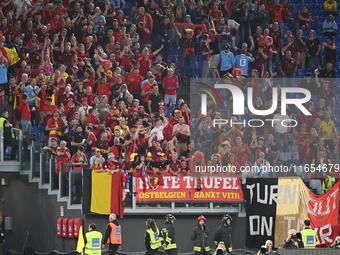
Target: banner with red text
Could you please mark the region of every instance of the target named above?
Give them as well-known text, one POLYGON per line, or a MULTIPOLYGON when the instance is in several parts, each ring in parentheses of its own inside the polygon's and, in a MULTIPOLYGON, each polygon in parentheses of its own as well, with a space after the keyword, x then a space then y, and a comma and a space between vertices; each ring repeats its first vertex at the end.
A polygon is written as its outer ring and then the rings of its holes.
POLYGON ((136 193, 137 191, 136 200, 137 202, 168 201, 219 201, 238 202, 243 201, 243 194, 240 182, 240 178, 234 177, 218 177, 206 176, 201 178, 202 190, 197 190, 198 183, 200 183, 197 178, 187 175, 183 175, 181 176, 163 176, 163 184, 159 186, 159 181, 158 177, 154 177, 136 178, 136 193))

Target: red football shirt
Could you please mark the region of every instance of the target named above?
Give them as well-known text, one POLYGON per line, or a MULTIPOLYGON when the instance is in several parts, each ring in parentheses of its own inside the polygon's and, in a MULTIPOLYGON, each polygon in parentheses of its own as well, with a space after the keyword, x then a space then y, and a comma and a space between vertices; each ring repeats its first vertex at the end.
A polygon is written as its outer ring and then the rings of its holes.
POLYGON ((177 76, 175 76, 169 77, 167 76, 163 78, 163 81, 162 81, 165 87, 165 94, 168 95, 176 95, 176 90, 172 89, 177 87, 178 80, 177 76), (170 89, 172 90, 169 90, 170 89))

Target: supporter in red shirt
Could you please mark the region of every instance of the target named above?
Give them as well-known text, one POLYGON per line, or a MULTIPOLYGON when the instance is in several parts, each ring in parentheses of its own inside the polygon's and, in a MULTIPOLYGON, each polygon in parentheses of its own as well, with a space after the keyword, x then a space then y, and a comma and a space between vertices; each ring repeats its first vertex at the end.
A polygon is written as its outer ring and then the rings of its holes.
POLYGON ((117 108, 114 106, 112 106, 109 111, 109 112, 105 114, 104 119, 104 126, 106 127, 110 127, 115 123, 116 126, 118 124, 117 117, 117 108))
POLYGON ((100 96, 102 95, 106 95, 107 97, 108 99, 110 95, 110 90, 111 86, 110 85, 107 81, 107 79, 105 75, 100 79, 100 80, 97 85, 96 94, 100 96))
POLYGON ((59 112, 57 111, 56 110, 53 114, 52 118, 49 118, 47 122, 45 130, 49 132, 49 144, 51 143, 51 139, 54 138, 60 137, 62 134, 62 122, 60 118, 59 117, 59 112))
POLYGON ((143 80, 141 74, 140 76, 139 71, 136 67, 132 72, 133 73, 128 76, 126 81, 128 86, 128 90, 133 94, 134 98, 138 96, 140 92, 140 88, 142 80, 143 80))
POLYGON ((153 29, 153 22, 152 18, 150 14, 146 12, 144 7, 140 7, 139 9, 138 7, 138 13, 139 15, 138 22, 142 22, 144 23, 146 28, 152 33, 153 29))
POLYGON ((149 70, 152 64, 152 58, 156 55, 162 50, 163 46, 163 44, 160 48, 155 51, 151 53, 150 52, 149 48, 146 47, 144 48, 139 56, 137 56, 136 61, 139 66, 139 72, 142 77, 146 77, 147 73, 149 70))
POLYGON ((95 109, 90 109, 90 114, 87 116, 86 121, 87 125, 88 125, 92 127, 94 132, 96 136, 99 134, 101 127, 100 120, 99 122, 98 116, 99 118, 99 113, 97 109, 93 108, 95 109))
POLYGON ((152 86, 157 85, 157 83, 154 79, 154 77, 151 73, 148 77, 141 90, 141 96, 144 97, 144 104, 146 105, 149 99, 149 98, 152 93, 152 86))
POLYGON ((176 91, 179 87, 179 81, 177 76, 175 75, 174 74, 174 70, 171 68, 168 69, 168 75, 162 79, 162 86, 165 91, 164 103, 167 105, 170 105, 171 109, 173 109, 175 107, 177 99, 176 98, 176 91))
POLYGON ((292 58, 297 59, 298 59, 298 46, 296 44, 295 38, 291 35, 290 34, 287 38, 287 42, 282 48, 282 53, 285 53, 288 49, 291 53, 292 58))
POLYGON ((314 17, 313 16, 310 12, 308 7, 306 6, 304 6, 301 13, 298 14, 299 27, 302 28, 303 26, 308 30, 310 29, 310 25, 309 23, 314 21, 314 17))
POLYGON ((22 96, 22 101, 20 105, 19 106, 19 110, 21 114, 21 120, 20 118, 21 126, 21 127, 24 133, 24 135, 28 135, 30 133, 31 125, 31 113, 30 108, 28 103, 29 101, 28 97, 26 93, 25 92, 22 96))
POLYGON ((283 16, 284 7, 280 4, 280 0, 274 0, 274 4, 268 8, 272 12, 273 16, 272 20, 275 22, 282 22, 283 16))
POLYGON ((281 61, 280 65, 281 75, 286 77, 290 77, 295 76, 297 68, 297 64, 295 60, 291 55, 291 52, 288 50, 287 50, 284 57, 281 61))
POLYGON ((86 126, 85 133, 86 131, 87 137, 87 143, 89 147, 89 152, 91 152, 93 147, 95 146, 97 139, 96 135, 93 132, 93 128, 90 126, 86 126))
POLYGON ((233 150, 237 158, 236 157, 236 161, 242 166, 245 166, 248 161, 248 159, 250 154, 250 150, 247 144, 244 144, 241 137, 237 136, 235 140, 236 142, 235 147, 233 150))

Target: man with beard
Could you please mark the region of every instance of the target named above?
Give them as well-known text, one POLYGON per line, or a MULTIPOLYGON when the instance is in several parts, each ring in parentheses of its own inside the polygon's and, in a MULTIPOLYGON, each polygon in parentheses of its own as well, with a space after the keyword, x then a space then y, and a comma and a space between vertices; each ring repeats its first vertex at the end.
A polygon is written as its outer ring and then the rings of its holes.
POLYGON ((86 141, 85 137, 84 139, 83 129, 81 125, 77 126, 75 134, 72 135, 70 145, 71 143, 70 151, 72 156, 77 150, 78 150, 79 146, 84 146, 86 141))
POLYGON ((106 132, 102 132, 100 136, 100 138, 101 139, 97 140, 96 145, 95 147, 101 150, 101 152, 103 156, 103 157, 107 158, 109 151, 109 143, 108 136, 106 132))

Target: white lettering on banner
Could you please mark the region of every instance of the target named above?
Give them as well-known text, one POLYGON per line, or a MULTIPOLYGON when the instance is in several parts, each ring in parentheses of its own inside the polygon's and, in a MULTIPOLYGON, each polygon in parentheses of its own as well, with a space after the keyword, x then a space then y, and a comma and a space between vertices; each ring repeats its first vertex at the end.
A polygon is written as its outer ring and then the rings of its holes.
POLYGON ((191 180, 194 179, 190 176, 185 176, 184 175, 183 180, 186 181, 186 187, 184 188, 188 189, 191 189, 191 180))
POLYGON ((231 189, 238 190, 239 188, 237 184, 237 178, 233 178, 227 177, 228 178, 223 178, 223 189, 231 189))
POLYGON ((317 215, 316 213, 318 205, 318 202, 310 197, 308 197, 307 200, 307 214, 311 214, 315 216, 317 215), (311 205, 310 207, 310 202, 314 202, 314 207, 313 209, 311 205))
POLYGON ((273 204, 272 203, 274 200, 276 204, 280 204, 279 203, 278 199, 277 199, 281 192, 281 186, 277 185, 271 185, 270 188, 270 193, 269 204, 273 204), (277 190, 277 192, 274 192, 274 190, 277 190))
POLYGON ((170 181, 171 177, 169 176, 164 176, 163 179, 164 184, 163 187, 164 189, 168 189, 169 188, 168 185, 168 181, 170 181))
POLYGON ((294 216, 284 216, 284 220, 287 221, 287 233, 288 235, 289 230, 293 228, 294 230, 295 228, 297 232, 300 232, 301 228, 302 230, 304 226, 304 221, 298 218, 296 224, 296 217, 294 216))
POLYGON ((329 196, 332 197, 334 202, 333 203, 333 210, 336 209, 337 205, 336 203, 337 203, 336 197, 338 192, 339 192, 339 189, 335 189, 331 195, 329 196))
POLYGON ((327 215, 331 213, 330 208, 330 204, 332 201, 332 206, 333 210, 336 209, 336 203, 337 203, 336 199, 337 193, 340 191, 337 189, 332 192, 327 198, 327 203, 324 209, 322 208, 323 206, 323 202, 321 201, 319 202, 309 197, 307 199, 307 213, 317 216, 317 215, 322 216, 327 215), (332 199, 333 201, 330 200, 332 199))
POLYGON ((279 204, 278 197, 280 196, 282 188, 281 185, 264 185, 264 194, 260 194, 261 190, 260 189, 260 183, 256 183, 258 184, 246 185, 246 187, 249 191, 250 195, 250 204, 252 204, 253 197, 255 185, 256 185, 256 202, 264 204, 267 204, 272 205, 273 203, 278 204, 279 204))
POLYGON ((246 185, 246 188, 249 189, 250 197, 250 204, 252 204, 253 196, 253 190, 255 186, 255 184, 251 184, 253 185, 246 185))
MULTIPOLYGON (((211 177, 213 176, 208 177, 206 176, 201 179, 203 179, 203 184, 204 188, 209 189, 236 190, 240 190, 240 186, 238 182, 238 177, 211 177)), ((182 189, 180 188, 191 189, 197 187, 197 178, 190 176, 183 176, 182 178, 174 176, 163 176, 164 185, 162 187, 163 190, 174 189, 182 189)), ((143 179, 139 177, 139 183, 137 189, 142 190, 143 188, 143 179)), ((146 186, 148 190, 149 185, 147 181, 146 186)))
MULTIPOLYGON (((143 190, 143 187, 144 179, 139 177, 138 176, 139 180, 139 190, 143 190)), ((148 182, 147 181, 145 187, 146 185, 146 189, 149 189, 150 187, 148 182)))
POLYGON ((204 187, 210 189, 213 187, 213 182, 212 178, 214 177, 204 177, 204 187), (209 179, 209 183, 208 185, 208 181, 209 179))
POLYGON ((289 204, 295 204, 296 190, 296 185, 293 186, 293 192, 290 191, 290 187, 289 185, 285 185, 284 192, 284 200, 283 204, 287 204, 287 196, 289 199, 289 204))
POLYGON ((321 229, 315 228, 314 230, 316 233, 316 245, 321 244, 323 244, 327 241, 328 243, 332 243, 334 241, 328 237, 332 236, 332 228, 331 224, 328 224, 324 226, 320 228, 321 229), (320 241, 318 237, 320 236, 320 241), (319 242, 321 241, 321 243, 319 242))
POLYGON ((221 177, 217 177, 214 179, 215 181, 214 189, 219 189, 219 186, 222 180, 222 178, 221 177))
POLYGON ((329 208, 330 201, 330 197, 327 197, 327 203, 326 210, 322 212, 321 210, 322 208, 323 201, 320 201, 319 206, 318 215, 322 216, 323 215, 328 215, 330 212, 330 206, 329 208))
POLYGON ((260 196, 260 186, 258 182, 257 187, 257 201, 258 203, 267 204, 268 194, 268 185, 264 185, 264 196, 263 200, 260 196))
POLYGON ((272 236, 273 230, 272 232, 273 226, 273 217, 269 217, 269 222, 268 224, 267 217, 263 216, 255 215, 251 215, 253 216, 249 216, 249 225, 250 235, 262 235, 272 236), (256 225, 253 223, 256 222, 256 225), (266 230, 266 234, 265 232, 266 230))
POLYGON ((180 188, 179 181, 179 177, 174 176, 170 178, 172 178, 172 187, 170 188, 175 189, 179 189, 180 188))
POLYGON ((293 216, 284 216, 284 220, 287 221, 287 235, 290 229, 292 229, 291 226, 292 221, 295 221, 296 218, 293 216))

